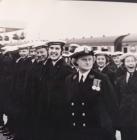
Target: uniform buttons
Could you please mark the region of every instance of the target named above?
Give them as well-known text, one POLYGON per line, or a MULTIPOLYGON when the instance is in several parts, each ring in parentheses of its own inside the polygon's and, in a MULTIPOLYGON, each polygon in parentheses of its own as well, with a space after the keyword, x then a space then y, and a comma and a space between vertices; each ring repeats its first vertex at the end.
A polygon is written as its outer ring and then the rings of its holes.
POLYGON ((85 116, 87 114, 83 113, 82 112, 82 116, 85 116))
POLYGON ((76 126, 76 124, 77 123, 73 122, 73 126, 76 126))
POLYGON ((73 112, 72 115, 73 116, 76 114, 73 112))
POLYGON ((86 127, 86 124, 84 122, 82 125, 84 126, 82 127, 86 127))
POLYGON ((82 102, 82 106, 86 105, 84 104, 86 103, 82 102))
POLYGON ((71 102, 71 106, 74 106, 75 105, 74 102, 71 102))

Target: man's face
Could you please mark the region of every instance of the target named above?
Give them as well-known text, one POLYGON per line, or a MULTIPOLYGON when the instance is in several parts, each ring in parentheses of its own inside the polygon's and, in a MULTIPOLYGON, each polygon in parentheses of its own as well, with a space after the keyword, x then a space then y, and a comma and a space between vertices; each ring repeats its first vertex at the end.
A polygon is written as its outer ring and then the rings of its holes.
POLYGON ((126 56, 124 63, 127 70, 129 72, 133 73, 135 71, 136 67, 136 60, 134 56, 128 56, 127 58, 126 56))
POLYGON ((121 63, 120 56, 115 56, 114 55, 113 60, 116 65, 120 65, 121 63))
POLYGON ((49 56, 53 62, 54 61, 55 61, 59 59, 62 53, 61 46, 59 45, 51 45, 49 48, 48 54, 49 52, 49 56))
POLYGON ((30 49, 29 54, 33 59, 36 55, 36 50, 34 49, 30 49))
POLYGON ((27 57, 29 54, 29 50, 27 49, 23 49, 19 50, 19 55, 22 57, 27 57))
POLYGON ((38 54, 36 55, 39 61, 41 61, 46 60, 48 55, 47 52, 46 48, 40 48, 38 49, 37 49, 36 53, 38 54))
POLYGON ((96 61, 98 66, 102 68, 103 67, 106 65, 106 57, 103 55, 99 55, 97 56, 96 57, 96 61))
POLYGON ((94 61, 94 59, 92 55, 86 55, 88 56, 84 56, 77 59, 76 62, 80 71, 85 72, 90 70, 91 69, 92 69, 94 61))

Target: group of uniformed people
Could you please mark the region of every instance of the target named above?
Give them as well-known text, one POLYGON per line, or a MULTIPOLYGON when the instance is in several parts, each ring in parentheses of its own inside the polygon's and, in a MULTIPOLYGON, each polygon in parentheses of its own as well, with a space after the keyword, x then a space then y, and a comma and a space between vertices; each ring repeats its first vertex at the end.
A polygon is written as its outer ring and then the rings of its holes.
POLYGON ((70 56, 63 55, 63 48, 65 43, 61 41, 50 41, 46 43, 35 44, 28 48, 28 46, 18 48, 18 50, 2 52, 0 56, 0 127, 1 133, 11 140, 116 140, 116 130, 120 130, 122 140, 137 140, 137 87, 136 56, 132 53, 123 54, 120 52, 114 52, 111 56, 108 52, 98 51, 93 51, 91 46, 78 46, 70 56), (3 120, 3 113, 8 117, 6 124, 3 120))

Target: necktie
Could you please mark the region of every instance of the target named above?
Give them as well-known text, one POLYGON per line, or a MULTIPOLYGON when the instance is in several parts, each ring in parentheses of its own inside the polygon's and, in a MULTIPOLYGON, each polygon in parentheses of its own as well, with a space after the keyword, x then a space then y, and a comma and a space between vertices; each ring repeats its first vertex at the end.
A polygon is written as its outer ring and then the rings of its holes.
POLYGON ((81 86, 84 82, 83 81, 83 75, 82 75, 79 83, 80 83, 81 86))
POLYGON ((133 72, 132 74, 131 72, 128 80, 128 84, 130 82, 133 76, 133 72))

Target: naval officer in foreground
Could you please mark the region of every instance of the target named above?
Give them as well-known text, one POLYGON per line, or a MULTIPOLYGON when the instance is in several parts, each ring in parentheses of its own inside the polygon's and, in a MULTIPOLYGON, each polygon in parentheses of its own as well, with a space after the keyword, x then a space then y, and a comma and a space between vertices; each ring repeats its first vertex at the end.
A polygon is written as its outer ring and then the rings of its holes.
POLYGON ((96 72, 92 69, 95 60, 94 56, 94 52, 93 52, 91 47, 85 46, 81 46, 77 48, 72 56, 75 60, 75 65, 77 65, 78 69, 78 71, 72 74, 66 78, 66 111, 66 119, 66 123, 64 128, 63 133, 62 139, 75 140, 115 140, 114 127, 117 110, 117 105, 115 95, 112 84, 111 83, 106 75, 101 73, 96 72))

